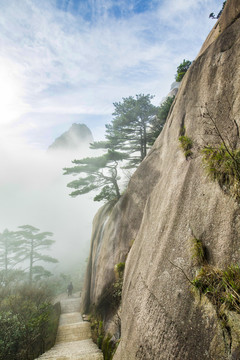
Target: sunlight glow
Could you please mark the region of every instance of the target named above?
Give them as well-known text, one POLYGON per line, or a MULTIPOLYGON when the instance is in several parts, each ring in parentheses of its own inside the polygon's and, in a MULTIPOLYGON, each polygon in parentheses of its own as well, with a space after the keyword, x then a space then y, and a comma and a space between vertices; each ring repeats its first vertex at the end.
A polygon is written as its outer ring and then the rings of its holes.
POLYGON ((24 94, 23 87, 16 75, 16 69, 14 69, 14 65, 10 62, 0 57, 0 124, 5 124, 10 122, 16 119, 22 115, 27 109, 27 105, 23 103, 22 98, 24 94))

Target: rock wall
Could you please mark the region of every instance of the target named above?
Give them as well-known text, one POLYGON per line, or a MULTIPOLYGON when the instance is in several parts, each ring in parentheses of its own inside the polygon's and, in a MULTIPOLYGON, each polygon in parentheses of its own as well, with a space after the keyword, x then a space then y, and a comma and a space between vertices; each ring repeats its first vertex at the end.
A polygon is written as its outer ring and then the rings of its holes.
POLYGON ((190 284, 184 273, 191 279, 195 276, 197 270, 191 257, 190 237, 200 238, 207 249, 209 264, 221 267, 240 260, 240 213, 238 204, 220 189, 219 185, 208 178, 202 164, 201 148, 205 145, 219 143, 219 139, 211 134, 211 129, 202 115, 206 109, 215 120, 221 133, 235 141, 235 146, 239 146, 240 103, 240 35, 239 1, 229 0, 222 16, 233 7, 234 18, 215 40, 207 46, 193 63, 184 78, 173 105, 165 127, 149 153, 132 177, 126 193, 114 207, 104 206, 95 217, 90 258, 83 297, 82 311, 87 311, 90 305, 98 305, 114 279, 114 265, 126 260, 121 311, 121 340, 113 360, 167 360, 240 359, 238 327, 239 320, 237 315, 231 314, 236 329, 227 335, 219 324, 214 307, 204 298, 200 299, 192 293, 190 284), (193 140, 193 155, 186 160, 178 141, 183 128, 187 136, 193 140))
POLYGON ((219 35, 238 18, 239 18, 240 10, 240 4, 239 0, 228 0, 225 6, 224 11, 221 16, 217 21, 212 30, 209 34, 202 47, 199 54, 200 55, 205 51, 208 46, 216 40, 219 35))

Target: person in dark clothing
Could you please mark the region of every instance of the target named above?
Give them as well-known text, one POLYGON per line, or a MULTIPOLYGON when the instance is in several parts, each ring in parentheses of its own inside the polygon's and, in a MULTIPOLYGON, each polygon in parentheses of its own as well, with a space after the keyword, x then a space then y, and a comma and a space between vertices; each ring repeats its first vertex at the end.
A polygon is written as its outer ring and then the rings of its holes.
POLYGON ((72 283, 71 281, 67 288, 68 297, 72 295, 73 287, 72 283))

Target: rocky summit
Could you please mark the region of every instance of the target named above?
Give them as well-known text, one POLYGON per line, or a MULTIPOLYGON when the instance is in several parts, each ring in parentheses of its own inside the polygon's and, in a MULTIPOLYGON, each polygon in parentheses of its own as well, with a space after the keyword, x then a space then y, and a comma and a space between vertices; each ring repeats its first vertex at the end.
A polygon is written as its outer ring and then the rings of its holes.
POLYGON ((90 143, 93 142, 93 137, 90 129, 84 124, 78 124, 74 123, 70 128, 70 129, 62 134, 62 135, 55 139, 55 141, 49 146, 48 151, 71 151, 77 149, 86 147, 87 148, 88 148, 90 143))

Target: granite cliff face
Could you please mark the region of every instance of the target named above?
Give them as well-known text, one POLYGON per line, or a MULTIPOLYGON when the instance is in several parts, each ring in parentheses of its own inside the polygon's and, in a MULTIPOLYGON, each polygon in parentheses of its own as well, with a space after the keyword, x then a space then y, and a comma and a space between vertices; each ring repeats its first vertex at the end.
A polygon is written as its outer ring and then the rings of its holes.
MULTIPOLYGON (((196 274, 197 269, 191 257, 191 246, 190 239, 194 237, 201 239, 207 250, 209 264, 220 268, 240 261, 240 212, 238 203, 223 191, 217 183, 210 180, 203 167, 200 149, 207 144, 216 145, 220 141, 214 134, 202 114, 207 111, 214 118, 221 133, 233 140, 234 146, 239 147, 240 105, 240 37, 239 0, 228 0, 220 21, 224 25, 211 42, 208 38, 199 55, 185 75, 164 128, 151 150, 132 177, 127 190, 115 206, 106 205, 99 211, 94 220, 91 250, 83 296, 82 311, 88 311, 91 306, 101 305, 110 286, 115 280, 114 265, 126 261, 121 308, 121 339, 113 360, 129 360, 133 359, 150 360, 210 360, 240 359, 240 318, 234 311, 228 314, 232 324, 227 331, 220 325, 215 308, 204 296, 200 298, 191 291, 191 286, 185 275, 191 280, 196 274), (179 137, 184 129, 188 137, 193 141, 192 156, 186 159, 179 145, 179 137)), ((105 309, 104 315, 106 331, 110 331, 113 336, 115 331, 113 314, 105 309)))

